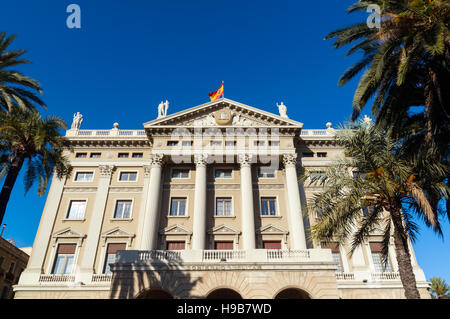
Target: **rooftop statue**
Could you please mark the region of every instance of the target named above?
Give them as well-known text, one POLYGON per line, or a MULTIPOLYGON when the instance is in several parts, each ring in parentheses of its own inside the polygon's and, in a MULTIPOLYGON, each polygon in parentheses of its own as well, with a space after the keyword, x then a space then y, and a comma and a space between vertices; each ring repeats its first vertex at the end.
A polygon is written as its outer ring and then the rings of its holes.
POLYGON ((278 106, 280 116, 286 118, 288 118, 287 113, 287 108, 282 101, 281 104, 278 104, 277 102, 277 108, 278 106))
POLYGON ((73 117, 73 121, 71 127, 71 129, 76 129, 76 130, 80 129, 81 124, 83 120, 83 117, 81 113, 80 112, 76 112, 73 117))

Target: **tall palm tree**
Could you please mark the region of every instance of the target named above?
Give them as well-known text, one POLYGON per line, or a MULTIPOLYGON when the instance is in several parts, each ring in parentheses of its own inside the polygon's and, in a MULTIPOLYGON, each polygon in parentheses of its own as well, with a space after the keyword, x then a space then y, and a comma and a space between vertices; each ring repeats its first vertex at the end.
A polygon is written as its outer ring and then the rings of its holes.
POLYGON ((1 168, 0 173, 5 179, 3 186, 0 193, 0 223, 2 222, 13 187, 20 172, 24 164, 26 165, 26 170, 24 178, 26 193, 37 179, 38 181, 38 194, 41 196, 45 194, 46 188, 53 171, 55 171, 57 179, 70 174, 72 169, 63 153, 64 149, 71 149, 68 140, 61 136, 59 130, 68 128, 64 120, 53 116, 43 119, 39 113, 25 110, 17 106, 12 106, 9 112, 0 112, 0 158, 1 168))
POLYGON ((23 50, 19 50, 7 51, 8 47, 16 37, 16 35, 14 35, 7 37, 5 32, 0 32, 0 112, 9 110, 16 105, 24 109, 35 110, 35 106, 39 105, 46 108, 45 104, 36 93, 42 94, 42 90, 40 84, 35 80, 22 74, 18 71, 10 68, 20 65, 30 63, 30 61, 20 57, 27 51, 23 50))
POLYGON ((418 215, 437 232, 441 233, 436 204, 429 199, 438 196, 448 198, 450 191, 441 178, 447 173, 447 167, 438 162, 424 158, 412 160, 404 154, 401 146, 372 124, 365 123, 358 130, 342 129, 337 134, 337 142, 345 148, 345 158, 338 161, 328 169, 326 176, 320 177, 312 177, 312 183, 322 185, 325 192, 315 194, 308 203, 311 210, 320 213, 316 224, 311 227, 312 237, 317 240, 344 242, 349 237, 351 244, 351 253, 368 238, 376 226, 384 231, 383 248, 383 255, 386 263, 389 243, 393 235, 400 277, 405 291, 406 298, 420 298, 411 263, 411 257, 408 245, 408 237, 414 240, 418 226, 412 220, 414 215, 418 215), (373 207, 366 216, 362 216, 361 210, 368 206, 373 207), (353 176, 349 173, 353 171, 359 173, 353 176))
MULTIPOLYGON (((362 51, 362 57, 342 75, 338 83, 343 85, 360 74, 362 75, 354 95, 352 121, 356 120, 368 102, 372 101, 372 114, 376 119, 377 126, 391 133, 393 138, 402 142, 405 146, 404 150, 413 157, 430 157, 429 149, 435 149, 435 160, 449 167, 450 121, 450 73, 450 4, 448 0, 374 0, 366 1, 360 0, 348 8, 348 12, 366 11, 371 4, 377 4, 381 10, 380 28, 370 28, 366 21, 331 32, 325 39, 335 39, 334 45, 336 49, 352 44, 347 56, 362 51)), ((450 221, 450 200, 446 200, 447 216, 450 221)), ((450 174, 442 178, 450 185, 450 174)), ((438 202, 443 198, 431 198, 432 202, 438 202)))
POLYGON ((433 298, 438 299, 450 299, 450 285, 446 284, 446 281, 439 277, 432 277, 430 281, 431 281, 431 286, 430 290, 433 294, 432 295, 433 298))

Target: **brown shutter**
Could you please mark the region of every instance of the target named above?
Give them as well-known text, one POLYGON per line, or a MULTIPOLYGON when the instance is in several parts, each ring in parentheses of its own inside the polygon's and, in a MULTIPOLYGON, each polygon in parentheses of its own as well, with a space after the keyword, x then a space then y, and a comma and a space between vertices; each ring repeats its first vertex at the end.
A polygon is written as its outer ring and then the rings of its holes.
POLYGON ((107 254, 116 254, 117 250, 126 250, 126 244, 124 243, 110 243, 112 244, 108 244, 107 254))
POLYGON ((339 244, 335 242, 329 243, 322 242, 321 245, 322 248, 325 249, 331 249, 333 253, 339 253, 339 244))
POLYGON ((279 241, 263 241, 264 249, 281 249, 281 242, 279 241))
POLYGON ((218 241, 216 242, 215 243, 215 249, 218 250, 233 250, 233 242, 224 242, 218 241))
POLYGON ((57 254, 75 254, 76 246, 76 244, 59 244, 58 247, 57 254))
POLYGON ((370 242, 369 245, 370 243, 370 248, 372 252, 377 253, 381 253, 383 248, 383 246, 381 242, 370 242))
POLYGON ((167 242, 167 250, 184 250, 185 248, 185 242, 183 241, 176 241, 178 242, 173 241, 171 242, 167 242))

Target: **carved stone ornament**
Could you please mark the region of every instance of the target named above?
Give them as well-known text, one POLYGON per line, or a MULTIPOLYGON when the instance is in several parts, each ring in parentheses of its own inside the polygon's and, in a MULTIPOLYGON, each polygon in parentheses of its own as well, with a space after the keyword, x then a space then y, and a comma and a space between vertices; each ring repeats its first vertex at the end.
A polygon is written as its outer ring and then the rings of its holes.
POLYGON ((250 166, 252 162, 253 156, 250 154, 239 154, 238 157, 238 162, 240 163, 241 167, 246 166, 250 166))
POLYGON ((206 154, 198 154, 194 156, 194 161, 197 167, 205 167, 207 165, 208 155, 206 154))
POLYGON ((283 164, 286 166, 296 166, 297 160, 297 154, 284 154, 283 157, 283 164))
POLYGON ((151 166, 153 166, 162 167, 162 166, 164 163, 164 155, 162 154, 151 154, 150 156, 151 166))
POLYGON ((109 177, 111 176, 115 166, 113 165, 99 165, 100 175, 102 177, 109 177))
POLYGON ((150 165, 145 165, 143 166, 144 172, 144 178, 150 177, 151 167, 150 165))

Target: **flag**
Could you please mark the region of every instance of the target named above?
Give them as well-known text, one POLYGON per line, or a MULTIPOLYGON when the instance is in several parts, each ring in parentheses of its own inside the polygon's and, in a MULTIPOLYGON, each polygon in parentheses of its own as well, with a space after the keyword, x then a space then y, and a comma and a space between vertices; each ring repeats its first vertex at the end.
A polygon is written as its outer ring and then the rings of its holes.
POLYGON ((222 84, 217 91, 211 92, 213 93, 208 93, 209 96, 211 101, 214 101, 218 99, 223 95, 224 91, 224 85, 222 81, 222 84))

